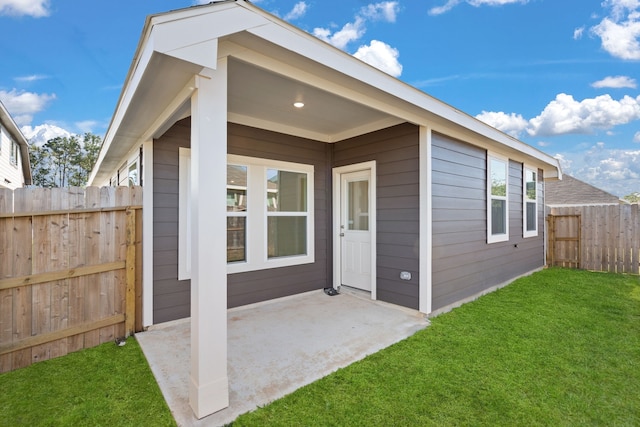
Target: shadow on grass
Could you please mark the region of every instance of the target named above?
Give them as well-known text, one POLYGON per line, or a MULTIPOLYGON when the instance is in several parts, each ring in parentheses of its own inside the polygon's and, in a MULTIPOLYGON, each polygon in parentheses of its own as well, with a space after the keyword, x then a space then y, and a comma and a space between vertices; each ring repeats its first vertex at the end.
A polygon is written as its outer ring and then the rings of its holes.
POLYGON ((29 367, 0 375, 0 426, 172 426, 176 425, 137 341, 130 337, 125 346, 118 346, 114 343, 107 343, 62 357, 34 364, 29 367))

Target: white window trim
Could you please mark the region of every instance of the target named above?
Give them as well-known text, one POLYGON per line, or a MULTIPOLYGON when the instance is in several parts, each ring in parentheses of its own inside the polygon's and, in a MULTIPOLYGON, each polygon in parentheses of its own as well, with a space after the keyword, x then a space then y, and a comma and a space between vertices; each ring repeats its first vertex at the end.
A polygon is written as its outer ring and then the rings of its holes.
POLYGON ((487 210, 487 242, 488 244, 500 242, 504 242, 509 240, 509 158, 491 152, 487 152, 487 171, 486 178, 487 210), (506 196, 493 196, 491 192, 491 160, 494 159, 504 162, 506 166, 506 196), (501 234, 492 234, 492 199, 505 200, 506 211, 505 226, 505 233, 501 234))
MULTIPOLYGON (((226 163, 248 166, 248 193, 246 223, 246 261, 227 263, 227 274, 306 264, 315 262, 314 177, 314 165, 309 165, 234 155, 228 155, 226 163), (267 188, 266 175, 267 169, 276 169, 307 174, 307 210, 306 215, 299 215, 307 217, 307 250, 305 255, 274 258, 269 259, 267 251, 267 213, 266 194, 267 188)), ((179 174, 179 215, 178 280, 190 279, 191 275, 191 226, 190 222, 191 204, 190 162, 191 156, 191 149, 180 147, 179 174)))
POLYGON ((20 161, 19 157, 20 155, 18 143, 10 139, 11 142, 10 147, 10 164, 15 167, 17 168, 20 161))
POLYGON ((178 264, 178 280, 186 280, 191 278, 191 172, 191 148, 179 147, 179 216, 178 221, 179 225, 178 264))
POLYGON ((539 176, 538 169, 524 164, 523 167, 523 234, 523 238, 538 237, 538 195, 539 191, 538 190, 539 176), (535 175, 536 199, 532 200, 527 197, 526 187, 527 181, 527 171, 532 171, 535 175), (535 203, 536 220, 535 223, 535 230, 528 231, 527 228, 527 203, 532 201, 535 203))
POLYGON ((233 273, 244 272, 306 264, 315 262, 314 213, 314 166, 310 165, 234 155, 227 155, 227 163, 248 166, 247 187, 246 254, 246 261, 227 263, 227 273, 233 273), (278 212, 268 214, 266 201, 267 183, 266 174, 268 169, 276 169, 307 174, 307 210, 306 215, 300 214, 307 217, 307 253, 303 255, 273 258, 269 259, 267 251, 267 222, 269 216, 279 216, 278 212), (258 229, 263 231, 257 234, 258 229))

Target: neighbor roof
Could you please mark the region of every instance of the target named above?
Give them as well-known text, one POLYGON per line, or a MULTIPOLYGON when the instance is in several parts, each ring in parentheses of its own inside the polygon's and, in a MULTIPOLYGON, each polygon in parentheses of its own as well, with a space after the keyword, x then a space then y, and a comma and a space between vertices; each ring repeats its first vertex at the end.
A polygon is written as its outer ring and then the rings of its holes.
POLYGON ((545 184, 545 204, 549 206, 563 206, 617 204, 626 203, 618 198, 618 197, 598 188, 566 174, 563 174, 562 180, 548 181, 545 184))
POLYGON ((29 148, 28 142, 23 134, 2 102, 0 100, 0 122, 10 135, 13 140, 17 143, 20 149, 21 164, 23 173, 23 177, 25 185, 30 185, 32 182, 32 178, 30 165, 29 148))

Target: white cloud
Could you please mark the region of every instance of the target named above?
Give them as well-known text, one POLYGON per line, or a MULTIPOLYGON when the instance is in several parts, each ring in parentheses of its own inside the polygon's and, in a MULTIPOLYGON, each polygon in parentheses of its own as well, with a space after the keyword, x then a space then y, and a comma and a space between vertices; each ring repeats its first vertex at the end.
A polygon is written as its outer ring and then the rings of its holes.
POLYGON ((573 35, 573 39, 576 40, 580 39, 583 35, 585 29, 584 25, 583 27, 577 28, 574 31, 573 35))
POLYGON ((58 137, 69 137, 73 135, 72 133, 58 126, 51 124, 43 124, 33 127, 28 125, 26 126, 22 126, 21 130, 26 139, 32 144, 41 146, 51 139, 58 137))
POLYGON ((602 141, 589 148, 586 152, 581 150, 576 153, 563 153, 555 157, 559 159, 564 172, 620 197, 640 189, 640 150, 610 149, 602 141))
POLYGON ((30 83, 36 81, 42 80, 48 78, 48 76, 42 75, 29 75, 27 76, 21 76, 14 78, 15 81, 23 83, 30 83))
POLYGON ((399 77, 401 75, 403 67, 398 60, 399 54, 398 50, 381 41, 373 40, 369 45, 360 46, 353 56, 395 77, 399 77))
POLYGON ((0 0, 0 15, 19 16, 45 17, 50 14, 49 6, 50 0, 0 0))
POLYGON ((389 22, 395 22, 397 14, 399 11, 399 5, 397 1, 387 1, 374 4, 370 4, 366 6, 361 9, 361 15, 369 19, 374 20, 383 20, 389 22))
POLYGON ((592 87, 597 88, 630 88, 634 89, 638 86, 636 80, 627 76, 608 76, 601 80, 595 82, 591 84, 592 87))
POLYGON ((573 161, 571 159, 567 159, 565 155, 559 153, 553 156, 553 157, 557 159, 559 162, 561 169, 563 173, 570 173, 573 161))
POLYGON ((56 98, 55 94, 40 94, 13 89, 9 92, 0 90, 0 99, 19 126, 30 124, 33 119, 33 115, 45 109, 50 102, 56 98))
POLYGON ((603 49, 613 56, 621 59, 630 60, 640 60, 640 0, 605 0, 602 5, 611 9, 610 15, 606 17, 597 25, 591 28, 591 32, 597 36, 600 37, 603 49))
POLYGON ((315 28, 312 33, 317 37, 327 42, 340 49, 345 49, 348 44, 361 38, 366 31, 365 25, 365 21, 361 16, 356 16, 354 22, 347 23, 338 31, 332 34, 331 35, 331 30, 324 28, 315 28))
POLYGON ((428 13, 431 15, 439 15, 445 13, 449 11, 459 4, 465 2, 475 7, 488 6, 501 6, 509 4, 526 4, 530 0, 448 0, 444 5, 431 8, 428 13))
POLYGON ((360 10, 355 16, 353 21, 346 24, 339 30, 334 33, 329 29, 320 27, 314 29, 313 34, 317 37, 339 48, 344 50, 349 43, 359 40, 366 33, 366 27, 365 25, 368 20, 373 21, 383 20, 389 22, 395 22, 399 9, 399 5, 397 1, 384 1, 386 2, 373 3, 363 7, 360 10))
POLYGON ((503 112, 492 112, 482 111, 482 113, 477 115, 476 118, 505 133, 517 138, 520 133, 528 127, 529 122, 520 115, 516 115, 515 113, 507 114, 503 112))
POLYGON ((86 120, 84 121, 76 122, 75 125, 80 131, 80 132, 85 133, 89 132, 93 133, 93 129, 100 124, 97 121, 93 120, 86 120))
POLYGON ((543 147, 547 147, 551 145, 551 143, 547 141, 539 141, 537 144, 538 146, 543 147))
POLYGON ((303 1, 299 1, 301 2, 296 3, 291 11, 284 16, 284 20, 288 21, 298 19, 305 15, 308 5, 303 1))
POLYGON ((636 132, 633 138, 633 142, 640 143, 640 131, 636 132))
POLYGON ((610 95, 602 95, 594 98, 577 101, 570 95, 562 93, 557 95, 555 100, 551 101, 545 108, 540 115, 530 120, 527 131, 530 136, 545 136, 575 133, 590 133, 597 129, 608 129, 614 126, 625 124, 635 120, 640 120, 640 95, 636 99, 626 95, 620 100, 613 100, 610 95))

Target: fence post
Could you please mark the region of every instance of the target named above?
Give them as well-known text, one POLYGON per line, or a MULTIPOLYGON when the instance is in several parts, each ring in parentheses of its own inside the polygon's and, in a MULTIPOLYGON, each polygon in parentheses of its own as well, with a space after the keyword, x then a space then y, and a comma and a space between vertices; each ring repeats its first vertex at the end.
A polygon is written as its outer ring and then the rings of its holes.
POLYGON ((126 279, 125 310, 125 333, 127 337, 134 333, 135 325, 135 282, 136 270, 135 241, 136 231, 135 210, 128 208, 126 211, 126 259, 125 263, 126 279))

